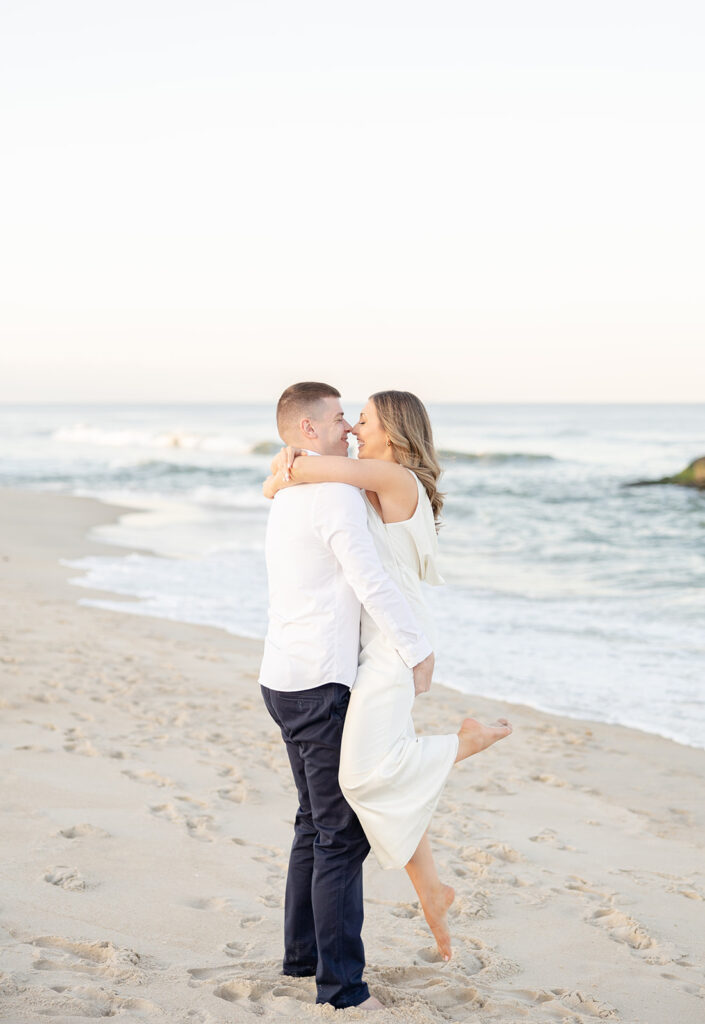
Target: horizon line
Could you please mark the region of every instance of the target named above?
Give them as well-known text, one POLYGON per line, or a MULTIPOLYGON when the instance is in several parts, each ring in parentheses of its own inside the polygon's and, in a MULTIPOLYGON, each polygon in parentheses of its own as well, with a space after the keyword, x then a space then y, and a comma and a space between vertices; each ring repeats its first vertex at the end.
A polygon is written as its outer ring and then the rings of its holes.
MULTIPOLYGON (((106 406, 115 405, 221 405, 263 405, 277 402, 278 395, 270 398, 248 399, 187 399, 183 398, 167 399, 87 399, 83 398, 31 400, 7 400, 0 398, 0 407, 17 406, 80 405, 106 406)), ((438 405, 646 405, 689 405, 696 406, 705 405, 705 401, 690 399, 540 399, 450 399, 424 398, 424 403, 438 405)), ((354 396, 346 401, 361 400, 361 396, 354 396)))

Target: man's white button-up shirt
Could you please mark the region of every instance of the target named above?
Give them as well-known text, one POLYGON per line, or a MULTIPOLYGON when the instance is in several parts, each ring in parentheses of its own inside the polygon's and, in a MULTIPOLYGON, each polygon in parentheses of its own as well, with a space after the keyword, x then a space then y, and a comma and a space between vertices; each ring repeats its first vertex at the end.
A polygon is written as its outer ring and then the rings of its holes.
POLYGON ((410 668, 422 661, 433 649, 420 630, 405 598, 383 568, 367 525, 366 508, 361 492, 351 485, 329 482, 284 488, 276 494, 270 511, 266 539, 266 556, 269 592, 269 622, 259 680, 262 685, 278 691, 305 690, 333 681, 352 686, 357 672, 359 649, 361 603, 410 668))

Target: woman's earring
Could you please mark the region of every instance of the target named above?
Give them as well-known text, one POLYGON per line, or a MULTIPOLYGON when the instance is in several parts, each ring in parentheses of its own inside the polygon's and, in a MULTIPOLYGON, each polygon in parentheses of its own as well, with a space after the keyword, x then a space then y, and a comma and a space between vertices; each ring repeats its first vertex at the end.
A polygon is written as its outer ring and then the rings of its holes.
POLYGON ((387 446, 391 446, 392 443, 390 439, 387 439, 386 444, 387 446))

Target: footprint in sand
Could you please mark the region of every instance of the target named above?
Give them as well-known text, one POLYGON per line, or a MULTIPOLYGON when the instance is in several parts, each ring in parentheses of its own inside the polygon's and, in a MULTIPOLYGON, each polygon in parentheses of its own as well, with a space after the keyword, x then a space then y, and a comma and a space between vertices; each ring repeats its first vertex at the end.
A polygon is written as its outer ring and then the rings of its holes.
POLYGON ((83 740, 75 739, 64 744, 64 751, 90 757, 99 755, 97 750, 89 740, 83 739, 83 740))
POLYGON ((241 928, 250 928, 255 926, 260 923, 263 919, 262 915, 251 915, 241 918, 240 923, 241 928))
POLYGON ((233 941, 225 944, 223 950, 226 955, 242 960, 250 951, 253 944, 233 941))
POLYGON ((483 968, 479 959, 462 951, 448 963, 441 961, 435 948, 427 947, 417 951, 416 956, 430 966, 415 963, 409 966, 370 968, 368 974, 370 984, 388 1006, 403 1002, 408 1008, 414 1005, 415 997, 439 1011, 444 1019, 449 1011, 453 1014, 452 1020, 465 1019, 465 1012, 460 1019, 456 1015, 462 1007, 473 1013, 485 1005, 485 1000, 474 986, 468 985, 468 976, 479 973, 483 968))
POLYGON ((522 969, 517 963, 499 954, 496 950, 479 939, 469 938, 463 940, 450 963, 464 971, 464 964, 468 962, 473 965, 469 973, 479 973, 484 982, 493 984, 508 977, 521 973, 522 969), (477 960, 481 966, 479 972, 473 967, 477 960))
POLYGON ((597 896, 601 898, 609 898, 608 894, 594 887, 587 881, 579 876, 571 875, 567 879, 565 883, 565 888, 571 891, 576 891, 591 895, 597 896))
POLYGON ((672 891, 691 900, 699 901, 703 901, 705 898, 701 889, 691 888, 673 888, 666 891, 672 891))
POLYGON ((489 844, 487 848, 493 857, 508 863, 516 863, 522 859, 522 855, 507 844, 496 842, 489 844))
POLYGON ((213 995, 230 1002, 235 1002, 244 999, 254 1002, 258 1002, 263 996, 267 994, 269 988, 266 983, 259 981, 254 981, 243 979, 226 982, 220 985, 213 991, 213 995))
POLYGON ((94 826, 89 823, 82 823, 60 830, 56 834, 68 839, 73 839, 88 836, 99 838, 108 838, 112 834, 99 827, 94 826))
POLYGON ((700 999, 705 999, 705 986, 699 985, 691 985, 690 984, 682 986, 682 990, 688 994, 700 999))
POLYGON ((229 965, 212 968, 191 968, 186 971, 194 981, 206 981, 221 978, 224 972, 229 972, 231 969, 229 965))
POLYGON ((43 877, 44 881, 63 889, 70 891, 83 891, 87 888, 85 880, 77 869, 66 866, 60 865, 49 867, 43 877))
POLYGON ((145 979, 145 968, 155 965, 152 958, 142 956, 131 949, 117 946, 109 941, 73 941, 60 936, 43 936, 29 940, 30 944, 41 950, 41 954, 34 964, 35 969, 51 971, 71 971, 79 974, 105 977, 117 982, 135 981, 139 983, 145 979))
POLYGON ((576 847, 564 843, 559 839, 555 830, 548 828, 544 828, 541 832, 534 836, 529 837, 530 841, 540 843, 548 843, 552 845, 557 849, 570 852, 576 852, 576 847))
POLYGON ((457 1011, 461 1006, 473 1011, 481 1009, 485 1006, 486 1000, 482 997, 477 989, 471 986, 464 985, 458 981, 453 984, 444 985, 441 979, 437 981, 429 982, 422 990, 423 997, 439 1011, 457 1011))
POLYGON ((222 912, 225 911, 232 911, 237 912, 237 900, 233 897, 227 896, 223 897, 199 898, 189 901, 187 901, 185 905, 198 910, 222 912))
MULTIPOLYGON (((458 969, 451 960, 448 965, 444 965, 444 970, 441 976, 436 966, 423 966, 418 964, 370 969, 370 977, 389 985, 409 985, 414 988, 422 987, 431 982, 435 983, 445 977, 446 970, 458 974, 458 969)), ((463 974, 473 974, 479 972, 482 966, 478 958, 472 958, 468 962, 464 961, 462 968, 463 974)), ((417 956, 426 962, 435 964, 443 961, 430 959, 431 947, 417 951, 417 956)))
POLYGON ((95 716, 89 713, 84 712, 80 711, 73 711, 72 715, 76 720, 83 721, 95 721, 95 716))
POLYGON ((270 894, 257 897, 258 901, 262 903, 265 907, 273 909, 278 909, 283 907, 283 897, 270 894))
POLYGON ((397 918, 410 919, 419 917, 421 913, 420 906, 406 903, 400 903, 390 909, 390 913, 397 918))
POLYGON ((563 1006, 569 1009, 578 1011, 583 1014, 605 1020, 618 1020, 617 1010, 593 996, 579 991, 572 991, 558 988, 551 990, 563 1006))
POLYGON ((487 879, 492 882, 519 886, 523 884, 515 875, 506 875, 503 869, 506 864, 517 863, 523 859, 520 853, 505 843, 489 843, 485 849, 475 846, 463 846, 459 851, 460 864, 453 864, 452 868, 455 874, 460 877, 471 876, 475 879, 487 879))
MULTIPOLYGON (((474 867, 479 865, 482 870, 488 865, 492 863, 493 858, 490 854, 478 847, 472 846, 460 848, 459 855, 463 862, 474 867)), ((479 873, 476 869, 473 873, 479 873)))
POLYGON ((146 999, 131 997, 127 998, 101 988, 96 989, 85 986, 65 986, 57 985, 47 991, 48 1004, 43 1003, 41 1012, 43 1016, 67 1018, 88 1018, 111 1017, 124 1014, 130 1011, 162 1017, 166 1013, 161 1007, 146 999), (56 995, 49 996, 48 991, 56 995))
POLYGON ((484 784, 476 784, 473 788, 475 792, 481 792, 490 795, 507 795, 512 796, 516 795, 516 791, 508 788, 496 779, 494 779, 484 784))
POLYGON ((215 837, 211 831, 212 826, 214 819, 212 815, 202 815, 193 817, 186 817, 185 823, 188 833, 192 838, 205 842, 215 842, 215 837))
POLYGON ((151 770, 123 770, 122 773, 132 780, 143 783, 155 785, 159 787, 167 787, 174 786, 175 782, 170 778, 160 775, 156 772, 151 770))
MULTIPOLYGON (((280 978, 273 979, 241 978, 225 981, 213 990, 213 995, 229 1002, 238 1002, 244 1000, 254 1005, 253 1010, 259 1015, 266 1013, 265 1006, 259 1004, 273 1000, 284 1000, 291 999, 298 1003, 315 1004, 315 993, 307 979, 292 979, 283 984, 280 978)), ((275 1011, 279 1017, 286 1011, 286 1002, 280 1007, 276 1007, 275 1011)), ((292 1014, 296 1011, 292 1005, 292 1014)))
POLYGON ((284 896, 284 885, 287 867, 287 863, 283 856, 283 851, 277 847, 271 847, 258 843, 256 848, 262 851, 251 858, 255 861, 264 864, 267 870, 267 881, 270 887, 268 892, 258 896, 258 900, 268 908, 279 909, 283 906, 284 896))
POLYGON ((177 800, 183 804, 190 805, 195 808, 204 808, 208 806, 207 802, 196 798, 186 794, 177 794, 175 798, 177 800))
POLYGON ((642 926, 632 918, 611 906, 599 907, 587 919, 592 923, 604 928, 612 939, 618 942, 626 944, 635 950, 652 949, 655 945, 655 941, 642 926))
POLYGON ((547 785, 550 785, 556 787, 564 787, 568 785, 566 781, 550 773, 539 774, 531 775, 530 777, 533 781, 537 781, 547 785))
POLYGON ((705 890, 692 879, 670 873, 645 871, 641 872, 631 869, 617 869, 615 873, 627 875, 631 881, 635 881, 638 885, 652 887, 656 884, 662 886, 665 892, 680 895, 690 900, 699 901, 705 900, 705 890))
POLYGON ((571 1021, 583 1021, 585 1015, 605 1020, 618 1020, 618 1014, 614 1008, 590 995, 577 991, 556 988, 549 991, 543 990, 516 990, 511 993, 520 1003, 542 1008, 541 1020, 547 1015, 555 1019, 565 1019, 569 1016, 571 1021), (579 1011, 579 1016, 570 1015, 567 1011, 579 1011))
POLYGON ((217 791, 218 795, 221 799, 227 800, 236 803, 243 803, 247 798, 247 789, 243 783, 226 788, 222 788, 217 791))
POLYGON ((149 809, 154 816, 164 818, 169 821, 176 823, 184 823, 184 817, 180 814, 172 803, 164 803, 166 804, 151 805, 149 809))
POLYGON ((292 998, 300 1002, 315 1004, 316 998, 315 993, 309 990, 305 990, 301 988, 297 988, 292 984, 274 986, 271 991, 271 995, 275 998, 281 998, 285 997, 292 998))
MULTIPOLYGON (((214 842, 216 837, 211 832, 214 820, 213 815, 198 815, 186 816, 180 813, 172 802, 167 804, 151 805, 149 809, 154 816, 163 818, 171 822, 184 825, 188 834, 195 839, 207 842, 214 842)), ((176 797, 194 804, 198 802, 187 797, 176 797)))
POLYGON ((285 858, 284 851, 279 847, 262 844, 250 844, 256 846, 261 852, 254 855, 252 859, 258 862, 264 863, 275 864, 285 870, 288 865, 288 859, 285 858))
POLYGON ((91 742, 85 736, 80 727, 68 727, 64 733, 64 745, 63 749, 67 752, 76 753, 85 756, 97 756, 98 752, 91 742))
POLYGON ((630 916, 615 908, 613 904, 616 894, 602 891, 579 876, 573 875, 567 878, 565 885, 566 890, 581 892, 589 900, 598 899, 603 902, 597 908, 590 911, 586 918, 588 922, 605 930, 609 937, 614 941, 625 944, 635 951, 653 950, 653 954, 646 957, 647 961, 661 963, 669 962, 670 958, 658 952, 656 942, 646 929, 630 916))
POLYGON ((485 919, 489 917, 490 897, 488 890, 475 886, 472 891, 458 894, 449 912, 449 917, 452 919, 457 916, 465 918, 485 919))

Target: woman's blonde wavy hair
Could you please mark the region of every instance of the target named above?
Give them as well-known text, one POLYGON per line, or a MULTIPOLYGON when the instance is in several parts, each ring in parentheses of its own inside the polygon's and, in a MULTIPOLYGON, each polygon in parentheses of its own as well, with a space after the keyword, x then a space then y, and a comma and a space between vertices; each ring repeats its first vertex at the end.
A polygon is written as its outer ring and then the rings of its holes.
POLYGON ((445 497, 436 487, 442 471, 436 454, 430 420, 426 408, 414 393, 390 390, 378 392, 370 396, 378 415, 382 427, 389 437, 395 459, 401 465, 413 471, 421 481, 424 486, 432 508, 437 531, 440 526, 440 517, 445 497))

